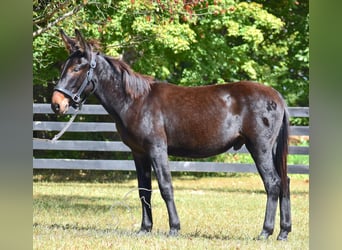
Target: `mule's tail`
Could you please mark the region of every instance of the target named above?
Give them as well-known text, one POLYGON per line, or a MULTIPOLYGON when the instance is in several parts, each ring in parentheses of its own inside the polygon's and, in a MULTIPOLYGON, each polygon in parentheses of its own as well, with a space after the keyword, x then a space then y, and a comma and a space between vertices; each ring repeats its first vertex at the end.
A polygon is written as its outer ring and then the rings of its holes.
POLYGON ((280 176, 281 180, 282 190, 282 195, 286 195, 288 193, 288 189, 287 166, 288 145, 289 127, 289 117, 287 109, 285 107, 283 118, 282 125, 279 132, 275 146, 275 153, 273 156, 275 166, 279 176, 280 176))

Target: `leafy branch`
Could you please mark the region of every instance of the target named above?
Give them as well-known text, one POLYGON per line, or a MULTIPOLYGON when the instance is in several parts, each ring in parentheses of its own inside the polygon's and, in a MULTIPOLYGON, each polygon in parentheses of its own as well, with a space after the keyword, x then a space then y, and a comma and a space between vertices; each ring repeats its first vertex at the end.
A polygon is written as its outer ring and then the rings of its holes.
POLYGON ((50 13, 44 13, 45 11, 39 16, 33 19, 33 25, 39 25, 39 24, 48 22, 53 16, 55 14, 60 10, 63 9, 69 5, 69 1, 65 1, 67 2, 59 3, 58 4, 58 5, 52 9, 50 13))
MULTIPOLYGON (((36 31, 33 32, 33 38, 34 38, 44 32, 48 30, 54 26, 59 22, 67 18, 68 17, 73 15, 79 11, 83 6, 82 4, 75 7, 75 8, 61 16, 61 17, 56 18, 55 20, 49 23, 44 27, 40 28, 36 31)), ((50 17, 57 12, 57 8, 55 11, 51 13, 49 17, 50 17)), ((50 18, 46 17, 45 20, 47 20, 50 18)))

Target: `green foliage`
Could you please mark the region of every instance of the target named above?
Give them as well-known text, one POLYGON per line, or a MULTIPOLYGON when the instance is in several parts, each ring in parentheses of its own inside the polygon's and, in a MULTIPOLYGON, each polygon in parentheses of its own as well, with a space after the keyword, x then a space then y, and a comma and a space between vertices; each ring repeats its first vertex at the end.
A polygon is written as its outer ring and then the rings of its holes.
POLYGON ((285 97, 290 106, 308 105, 308 60, 309 56, 308 45, 308 1, 272 1, 202 0, 187 1, 145 0, 123 0, 119 1, 105 0, 84 1, 74 0, 61 2, 54 0, 39 1, 33 0, 33 62, 34 84, 45 87, 34 92, 34 99, 39 102, 43 97, 50 95, 51 84, 58 78, 60 65, 67 56, 57 30, 62 28, 72 36, 74 28, 80 28, 86 37, 99 40, 102 44, 103 52, 115 56, 122 56, 136 71, 178 84, 189 86, 193 86, 249 79, 262 82, 279 90, 285 97))

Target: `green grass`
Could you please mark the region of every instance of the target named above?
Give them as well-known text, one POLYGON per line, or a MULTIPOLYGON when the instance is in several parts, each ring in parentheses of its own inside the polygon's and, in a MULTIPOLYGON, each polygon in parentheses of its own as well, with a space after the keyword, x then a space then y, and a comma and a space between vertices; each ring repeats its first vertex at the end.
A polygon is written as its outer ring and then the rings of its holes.
POLYGON ((168 227, 168 218, 165 205, 160 196, 155 179, 153 183, 153 194, 152 203, 154 219, 154 228, 151 234, 144 236, 138 236, 134 233, 139 229, 141 212, 140 203, 136 188, 136 180, 128 180, 110 183, 48 182, 33 182, 33 249, 40 249, 302 249, 308 249, 309 235, 309 175, 291 175, 293 232, 289 234, 289 242, 277 242, 275 238, 279 231, 279 211, 277 214, 275 232, 267 241, 258 241, 254 240, 261 230, 264 214, 266 197, 260 177, 255 174, 240 174, 229 177, 209 177, 201 178, 190 176, 174 178, 175 200, 181 222, 182 229, 180 235, 174 238, 167 237, 168 227))

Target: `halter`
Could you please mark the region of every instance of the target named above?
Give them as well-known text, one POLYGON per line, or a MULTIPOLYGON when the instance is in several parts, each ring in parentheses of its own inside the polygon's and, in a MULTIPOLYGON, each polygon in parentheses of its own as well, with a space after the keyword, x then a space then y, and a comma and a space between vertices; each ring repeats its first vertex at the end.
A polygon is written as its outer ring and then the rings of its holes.
POLYGON ((60 87, 56 86, 53 90, 58 91, 70 97, 72 101, 72 105, 71 106, 75 108, 81 107, 84 102, 85 102, 86 98, 95 92, 96 88, 95 82, 93 80, 93 72, 96 66, 96 62, 95 57, 91 57, 90 67, 86 74, 87 76, 76 93, 72 93, 71 91, 64 88, 65 87, 60 87), (89 84, 89 83, 93 83, 93 88, 91 92, 90 92, 88 96, 84 96, 84 98, 81 97, 85 89, 89 84))

